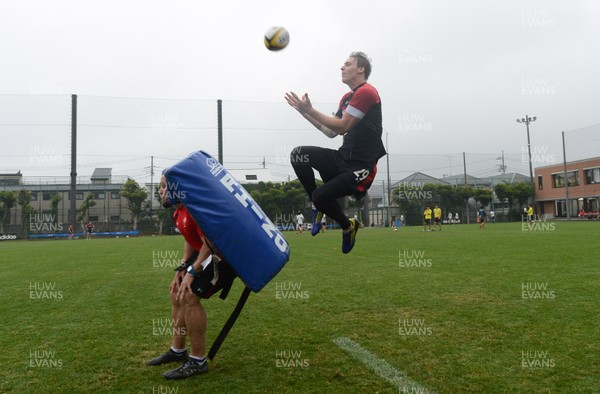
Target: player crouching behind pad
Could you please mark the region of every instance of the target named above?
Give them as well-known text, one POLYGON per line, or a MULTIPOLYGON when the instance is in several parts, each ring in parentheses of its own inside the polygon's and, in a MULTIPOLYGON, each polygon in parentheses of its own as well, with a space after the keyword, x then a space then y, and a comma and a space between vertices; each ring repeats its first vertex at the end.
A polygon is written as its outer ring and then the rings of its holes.
POLYGON ((208 353, 208 357, 211 361, 241 310, 250 291, 258 292, 275 277, 289 259, 290 247, 282 234, 247 192, 221 164, 206 152, 197 151, 165 171, 161 183, 160 194, 164 204, 177 205, 176 224, 185 238, 184 259, 193 261, 188 268, 177 273, 171 285, 171 293, 174 328, 172 347, 167 353, 151 361, 152 366, 173 361, 185 361, 182 366, 165 374, 167 379, 180 379, 207 371, 205 339, 206 333, 206 314, 199 301, 219 291, 222 285, 221 297, 225 296, 235 276, 239 277, 246 286, 236 307, 208 353), (190 336, 191 348, 189 360, 185 351, 186 335, 190 336), (215 254, 222 260, 218 263, 215 254), (195 251, 199 256, 193 258, 195 251))
MULTIPOLYGON (((208 371, 208 365, 206 359, 206 336, 207 318, 206 313, 200 302, 200 298, 208 299, 214 294, 221 291, 220 298, 225 299, 236 275, 233 269, 224 261, 193 218, 182 203, 178 203, 173 218, 176 225, 185 239, 184 250, 184 258, 181 266, 176 269, 176 273, 170 286, 173 332, 171 347, 167 352, 151 360, 146 364, 154 366, 174 362, 184 362, 181 366, 163 374, 168 379, 181 379, 208 371), (189 356, 186 350, 186 335, 190 336, 191 350, 189 356)), ((166 178, 162 176, 159 191, 163 207, 170 207, 166 182, 166 178)))

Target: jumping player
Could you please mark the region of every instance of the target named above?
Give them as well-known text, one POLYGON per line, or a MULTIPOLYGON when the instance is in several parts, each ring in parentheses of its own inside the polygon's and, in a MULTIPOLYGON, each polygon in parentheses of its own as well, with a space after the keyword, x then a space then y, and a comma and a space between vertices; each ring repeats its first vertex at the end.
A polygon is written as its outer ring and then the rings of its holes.
POLYGON ((377 171, 377 161, 386 154, 381 138, 383 129, 382 122, 381 100, 376 89, 367 82, 371 72, 371 61, 363 52, 352 52, 341 67, 341 81, 352 90, 342 97, 335 116, 326 115, 314 109, 307 93, 300 97, 295 92, 288 92, 285 96, 286 101, 314 126, 330 138, 343 135, 343 145, 337 150, 313 146, 301 146, 294 149, 291 154, 291 163, 298 178, 304 187, 313 205, 313 222, 311 234, 315 236, 319 231, 319 223, 323 214, 338 222, 343 230, 342 239, 342 253, 349 253, 354 246, 359 225, 357 220, 347 217, 336 199, 345 196, 353 195, 358 199, 364 197, 372 183, 377 171), (313 168, 318 171, 324 184, 317 188, 313 168))
MULTIPOLYGON (((206 313, 200 302, 200 298, 209 298, 221 289, 228 289, 235 277, 235 273, 225 262, 221 261, 214 247, 205 237, 202 231, 188 211, 182 204, 178 204, 173 217, 176 225, 185 239, 183 260, 182 265, 177 271, 170 286, 170 291, 172 311, 173 335, 171 347, 167 352, 151 360, 146 364, 154 366, 174 362, 184 362, 180 367, 164 373, 166 379, 182 379, 209 371, 206 359, 206 338, 207 318, 206 313), (186 348, 186 338, 189 334, 191 347, 189 357, 186 348)), ((164 207, 169 207, 165 176, 162 176, 159 192, 164 207)))

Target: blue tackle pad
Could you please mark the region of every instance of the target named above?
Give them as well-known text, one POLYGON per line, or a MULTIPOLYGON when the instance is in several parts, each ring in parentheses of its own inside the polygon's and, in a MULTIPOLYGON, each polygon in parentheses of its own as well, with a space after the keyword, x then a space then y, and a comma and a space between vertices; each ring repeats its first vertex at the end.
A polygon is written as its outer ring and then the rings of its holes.
POLYGON ((287 241, 250 195, 217 160, 204 151, 197 151, 163 172, 167 181, 167 196, 171 204, 182 203, 196 221, 206 236, 216 247, 225 259, 233 268, 245 284, 254 292, 260 291, 283 267, 289 259, 290 249, 287 241))

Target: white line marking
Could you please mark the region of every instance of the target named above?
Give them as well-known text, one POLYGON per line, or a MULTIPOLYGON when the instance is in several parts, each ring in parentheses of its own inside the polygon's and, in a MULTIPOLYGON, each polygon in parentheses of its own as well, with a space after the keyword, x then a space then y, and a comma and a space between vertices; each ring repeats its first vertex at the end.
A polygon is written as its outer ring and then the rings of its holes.
POLYGON ((434 392, 427 389, 407 376, 402 372, 396 369, 383 359, 379 358, 367 350, 363 348, 357 343, 346 337, 339 337, 334 339, 334 343, 347 352, 351 356, 362 363, 375 372, 381 377, 399 388, 399 393, 428 393, 433 394, 434 392))

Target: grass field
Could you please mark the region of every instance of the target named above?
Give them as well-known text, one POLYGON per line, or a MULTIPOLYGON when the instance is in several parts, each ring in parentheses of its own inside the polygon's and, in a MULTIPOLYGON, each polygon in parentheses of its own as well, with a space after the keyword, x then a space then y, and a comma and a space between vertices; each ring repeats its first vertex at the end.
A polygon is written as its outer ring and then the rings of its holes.
MULTIPOLYGON (((123 392, 128 393, 378 393, 418 393, 425 389, 439 393, 600 393, 600 264, 598 260, 599 222, 557 222, 524 229, 520 224, 489 224, 484 232, 475 225, 445 226, 441 232, 422 232, 420 227, 408 227, 396 232, 381 228, 360 230, 355 250, 345 256, 339 251, 341 234, 336 230, 314 237, 287 232, 292 258, 279 275, 259 293, 251 295, 245 308, 206 375, 175 382, 165 380, 161 373, 173 367, 147 367, 144 362, 167 349, 170 343, 169 284, 173 274, 171 267, 182 258, 181 237, 153 237, 65 241, 0 242, 1 280, 0 392, 35 393, 123 392), (354 343, 371 358, 362 363, 357 351, 345 349, 343 344, 354 343)), ((234 306, 242 289, 239 280, 226 301, 215 298, 204 302, 209 318, 208 343, 212 343, 234 306)))

